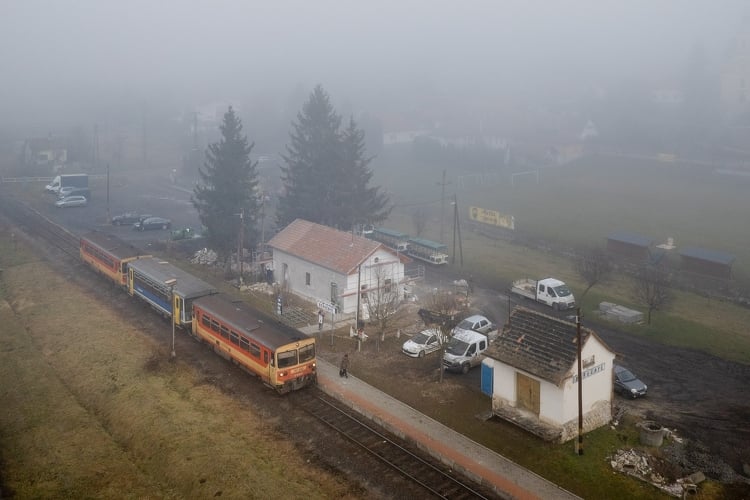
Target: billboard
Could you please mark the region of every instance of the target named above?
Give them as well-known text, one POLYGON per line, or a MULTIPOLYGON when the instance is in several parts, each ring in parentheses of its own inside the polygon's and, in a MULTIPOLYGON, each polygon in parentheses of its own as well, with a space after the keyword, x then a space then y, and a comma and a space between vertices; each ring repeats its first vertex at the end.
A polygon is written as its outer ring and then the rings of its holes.
POLYGON ((469 216, 470 220, 486 224, 513 230, 515 229, 515 225, 514 216, 502 214, 497 211, 471 206, 469 209, 469 216))

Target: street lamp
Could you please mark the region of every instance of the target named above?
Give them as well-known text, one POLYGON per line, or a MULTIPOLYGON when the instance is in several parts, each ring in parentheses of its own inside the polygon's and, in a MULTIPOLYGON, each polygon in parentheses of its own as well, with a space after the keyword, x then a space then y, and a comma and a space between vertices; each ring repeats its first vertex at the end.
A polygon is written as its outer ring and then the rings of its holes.
POLYGON ((164 284, 168 286, 170 291, 171 309, 172 336, 171 351, 171 357, 174 358, 176 357, 175 348, 175 309, 174 305, 175 301, 174 292, 174 288, 177 281, 174 277, 165 281, 164 284))

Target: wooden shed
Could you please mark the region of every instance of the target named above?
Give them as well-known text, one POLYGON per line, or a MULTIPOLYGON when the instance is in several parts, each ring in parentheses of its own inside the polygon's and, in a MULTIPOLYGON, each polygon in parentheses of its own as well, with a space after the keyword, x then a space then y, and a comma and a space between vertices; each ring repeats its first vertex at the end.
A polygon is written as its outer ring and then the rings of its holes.
POLYGON ((623 231, 618 231, 611 234, 607 237, 607 250, 617 258, 622 258, 634 261, 648 261, 651 257, 651 248, 654 242, 647 237, 636 233, 631 233, 623 231))
POLYGON ((706 249, 697 247, 688 247, 680 250, 681 264, 682 270, 724 280, 728 280, 731 276, 731 267, 735 259, 734 255, 722 251, 706 249))

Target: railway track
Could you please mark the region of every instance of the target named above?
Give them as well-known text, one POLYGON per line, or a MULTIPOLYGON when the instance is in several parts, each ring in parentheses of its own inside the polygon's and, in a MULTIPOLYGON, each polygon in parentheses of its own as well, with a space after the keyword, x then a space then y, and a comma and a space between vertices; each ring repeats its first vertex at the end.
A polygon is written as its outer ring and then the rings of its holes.
MULTIPOLYGON (((387 466, 426 494, 436 498, 465 499, 481 499, 498 498, 497 494, 453 473, 444 465, 435 459, 410 448, 407 442, 391 435, 386 431, 342 403, 313 388, 286 396, 301 410, 323 423, 334 432, 353 443, 374 460, 387 466)), ((62 253, 73 262, 79 263, 79 237, 35 210, 16 200, 0 198, 0 211, 11 220, 25 233, 42 240, 51 247, 62 253)))
POLYGON ((0 210, 26 233, 41 238, 50 245, 72 258, 77 258, 79 250, 79 237, 69 231, 28 206, 16 200, 5 197, 0 198, 0 210))
POLYGON ((481 499, 498 498, 497 494, 460 476, 456 475, 443 464, 413 449, 403 440, 391 435, 347 406, 316 389, 305 391, 293 394, 295 406, 302 409, 371 456, 378 460, 410 481, 420 486, 424 492, 436 498, 451 499, 481 499))

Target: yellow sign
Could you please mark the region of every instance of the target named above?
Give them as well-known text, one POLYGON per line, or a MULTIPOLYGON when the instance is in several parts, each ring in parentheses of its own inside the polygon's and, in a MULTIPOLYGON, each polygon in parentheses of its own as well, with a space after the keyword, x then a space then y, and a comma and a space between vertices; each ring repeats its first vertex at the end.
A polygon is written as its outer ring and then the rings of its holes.
POLYGON ((493 210, 490 210, 471 206, 473 207, 469 207, 469 218, 471 220, 508 229, 515 230, 514 216, 510 215, 505 215, 493 210))

